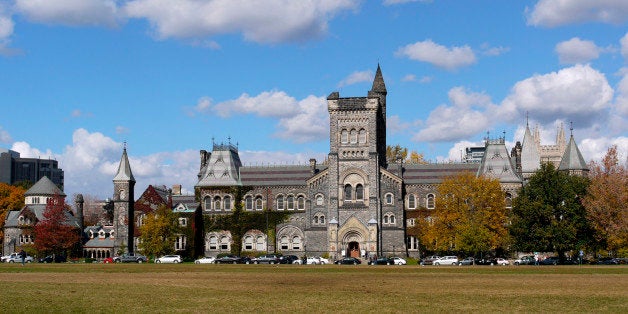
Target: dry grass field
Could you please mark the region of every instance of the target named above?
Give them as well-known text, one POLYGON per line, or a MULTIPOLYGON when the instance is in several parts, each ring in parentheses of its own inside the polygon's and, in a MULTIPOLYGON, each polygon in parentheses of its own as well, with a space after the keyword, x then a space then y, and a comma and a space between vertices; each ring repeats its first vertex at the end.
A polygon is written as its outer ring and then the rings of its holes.
POLYGON ((396 313, 415 312, 587 312, 628 313, 628 266, 509 266, 505 267, 477 266, 468 267, 444 266, 365 266, 229 265, 83 264, 30 264, 23 267, 18 264, 0 264, 0 283, 4 294, 0 301, 0 310, 4 313, 170 313, 247 312, 251 313, 370 312, 396 313))

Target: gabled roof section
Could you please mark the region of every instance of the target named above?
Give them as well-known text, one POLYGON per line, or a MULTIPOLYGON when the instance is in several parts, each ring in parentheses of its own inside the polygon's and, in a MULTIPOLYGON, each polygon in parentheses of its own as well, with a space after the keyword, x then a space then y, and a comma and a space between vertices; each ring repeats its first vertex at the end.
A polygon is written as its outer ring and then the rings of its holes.
POLYGON ((537 146, 534 138, 531 133, 528 125, 527 124, 523 140, 521 151, 521 171, 524 173, 530 173, 534 172, 540 168, 540 153, 537 146))
POLYGON ((572 133, 569 142, 561 160, 558 170, 589 170, 584 159, 575 142, 574 138, 572 133))
POLYGON ((477 177, 482 175, 497 179, 502 183, 520 183, 522 180, 516 172, 512 160, 509 155, 506 147, 504 138, 500 138, 496 140, 487 140, 485 153, 477 173, 477 177))
POLYGON ((212 152, 208 162, 196 185, 198 187, 223 186, 228 186, 241 185, 240 176, 240 168, 242 164, 236 147, 230 144, 214 144, 212 152))
POLYGON ((372 87, 371 92, 374 92, 386 94, 387 90, 385 84, 381 70, 379 63, 378 65, 373 83, 372 87))
MULTIPOLYGON (((241 168, 242 182, 243 185, 252 186, 258 185, 267 186, 305 186, 310 178, 314 175, 309 165, 270 165, 268 166, 257 166, 245 167, 241 168)), ((316 165, 316 172, 317 174, 328 168, 323 165, 316 165)))
POLYGON ((131 169, 126 150, 126 146, 123 150, 123 152, 119 165, 117 173, 114 178, 113 181, 130 181, 135 182, 131 169))
POLYGON ((38 182, 25 192, 24 196, 50 196, 59 195, 63 197, 67 196, 46 176, 43 176, 38 182))
MULTIPOLYGON (((469 172, 476 173, 480 164, 476 163, 456 163, 412 164, 408 163, 403 165, 404 169, 403 177, 402 178, 405 183, 410 185, 429 184, 437 184, 447 177, 453 176, 462 172, 469 172)), ((386 170, 400 177, 398 164, 391 163, 386 170)))

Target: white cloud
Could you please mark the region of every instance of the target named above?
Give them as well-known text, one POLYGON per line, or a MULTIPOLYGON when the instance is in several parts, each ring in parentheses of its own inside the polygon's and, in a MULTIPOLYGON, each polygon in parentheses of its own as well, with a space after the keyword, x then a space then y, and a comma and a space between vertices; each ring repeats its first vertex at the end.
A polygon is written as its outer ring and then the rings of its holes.
POLYGON ((448 156, 446 158, 440 157, 436 158, 440 162, 444 162, 453 161, 457 162, 461 161, 465 153, 465 149, 468 147, 479 147, 484 146, 484 143, 472 142, 464 140, 462 141, 456 142, 448 152, 448 156))
POLYGON ((487 43, 485 43, 481 45, 482 53, 483 55, 490 56, 498 56, 505 53, 509 51, 511 49, 508 47, 501 47, 503 46, 496 47, 492 47, 487 43))
POLYGON ((405 121, 404 123, 398 115, 391 115, 393 116, 388 116, 386 120, 386 124, 387 132, 392 135, 403 132, 404 131, 410 128, 411 124, 406 122, 405 121))
POLYGON ((474 53, 469 46, 453 47, 449 48, 435 43, 429 39, 424 41, 418 42, 401 47, 396 52, 396 56, 406 57, 410 59, 429 63, 439 67, 451 70, 476 63, 476 58, 474 53))
POLYGON ((190 38, 209 37, 223 34, 242 33, 246 40, 261 43, 298 42, 320 37, 327 32, 328 21, 341 12, 357 8, 359 1, 353 0, 329 0, 307 1, 278 0, 260 1, 232 0, 178 0, 175 7, 170 0, 133 0, 125 4, 124 10, 129 18, 144 18, 149 20, 158 38, 190 38))
POLYGON ((575 37, 570 40, 561 42, 556 45, 555 50, 559 57, 559 61, 564 64, 570 64, 585 63, 598 58, 601 50, 593 41, 583 40, 577 37, 575 37))
POLYGON ((425 124, 427 127, 421 130, 413 136, 413 141, 421 142, 425 141, 428 142, 451 141, 460 140, 488 129, 492 122, 489 113, 494 106, 489 96, 483 93, 470 92, 462 87, 457 87, 449 90, 450 106, 445 105, 441 105, 435 108, 430 114, 425 124))
POLYGON ((399 4, 403 4, 407 3, 416 2, 430 3, 434 0, 384 0, 383 3, 383 5, 387 6, 399 4))
POLYGON ((45 150, 47 151, 42 151, 36 148, 31 147, 29 143, 20 141, 21 142, 14 142, 12 145, 11 150, 15 151, 20 153, 20 158, 27 158, 58 159, 59 155, 55 155, 50 149, 45 150))
POLYGON ((12 142, 12 139, 9 133, 0 126, 0 143, 8 143, 12 142))
POLYGON ((339 83, 338 82, 338 87, 342 87, 358 83, 365 82, 370 82, 373 80, 374 76, 373 72, 369 70, 365 71, 357 71, 352 73, 344 79, 339 83))
POLYGON ((299 143, 312 142, 329 138, 329 115, 328 115, 326 98, 322 97, 309 96, 298 103, 299 112, 292 116, 281 118, 278 124, 279 129, 274 135, 280 138, 290 140, 299 143))
POLYGON ((234 114, 254 114, 263 117, 281 117, 292 116, 300 112, 297 100, 282 91, 268 91, 252 97, 245 93, 241 95, 238 99, 227 101, 212 105, 210 100, 206 98, 201 99, 197 106, 198 109, 206 112, 211 111, 222 117, 228 117, 234 114))
POLYGON ((624 59, 628 62, 628 33, 625 33, 627 34, 623 36, 620 41, 621 49, 621 53, 624 59))
POLYGON ((593 22, 598 22, 619 24, 628 20, 628 2, 624 0, 597 0, 593 1, 589 0, 540 0, 531 11, 526 7, 527 19, 528 25, 553 27, 576 23, 593 22))
POLYGON ((13 35, 15 23, 12 19, 12 17, 5 12, 5 9, 2 3, 0 3, 0 55, 11 55, 15 53, 14 49, 9 48, 11 40, 11 36, 13 35))
POLYGON ((27 17, 30 21, 50 24, 75 25, 89 25, 115 27, 118 23, 118 9, 115 0, 15 0, 15 7, 16 11, 27 17))
POLYGON ((510 122, 519 120, 528 112, 543 124, 559 118, 566 119, 582 126, 587 127, 605 118, 613 96, 613 90, 609 85, 604 74, 592 68, 588 65, 576 65, 559 71, 541 75, 536 75, 516 83, 511 90, 510 94, 503 101, 497 113, 499 119, 510 122))
POLYGON ((626 161, 628 157, 628 137, 624 136, 613 138, 608 137, 590 138, 585 138, 577 145, 586 161, 587 163, 591 160, 600 161, 605 155, 608 149, 613 145, 617 145, 619 161, 622 162, 626 161))

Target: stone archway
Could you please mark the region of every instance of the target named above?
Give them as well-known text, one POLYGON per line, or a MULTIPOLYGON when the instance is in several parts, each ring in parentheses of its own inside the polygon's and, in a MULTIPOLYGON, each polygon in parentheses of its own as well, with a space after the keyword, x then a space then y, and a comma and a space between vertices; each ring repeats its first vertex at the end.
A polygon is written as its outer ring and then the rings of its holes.
POLYGON ((342 246, 345 250, 347 256, 351 257, 360 258, 361 254, 361 248, 364 243, 364 238, 360 232, 356 230, 348 231, 343 238, 342 242, 342 246))

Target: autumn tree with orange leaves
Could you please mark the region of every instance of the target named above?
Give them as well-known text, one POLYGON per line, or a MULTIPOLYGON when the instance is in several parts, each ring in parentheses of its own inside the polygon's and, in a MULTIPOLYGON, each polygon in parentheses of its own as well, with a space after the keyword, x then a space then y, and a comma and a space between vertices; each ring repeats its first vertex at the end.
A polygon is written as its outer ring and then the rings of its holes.
POLYGON ((0 183, 0 237, 3 237, 3 230, 5 218, 7 213, 12 210, 20 210, 24 205, 24 197, 25 189, 20 186, 16 186, 10 185, 4 183, 0 183))
POLYGON ((627 164, 622 165, 619 161, 617 146, 613 146, 608 149, 606 154, 600 162, 593 162, 589 165, 591 182, 587 190, 587 194, 583 199, 583 204, 586 209, 588 220, 594 230, 594 237, 599 248, 604 249, 615 255, 628 255, 628 179, 627 164))

